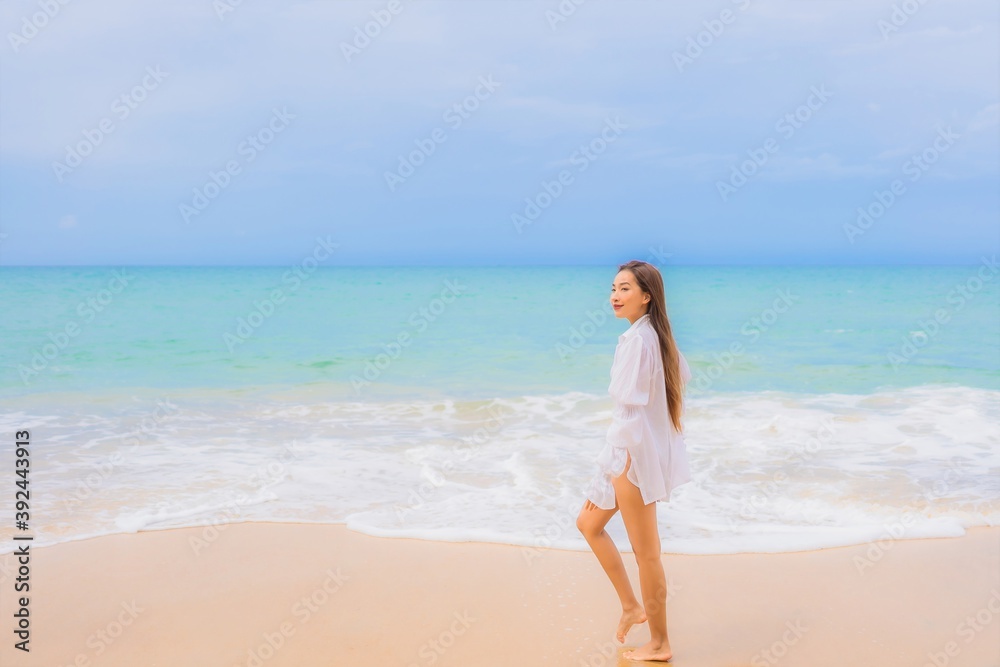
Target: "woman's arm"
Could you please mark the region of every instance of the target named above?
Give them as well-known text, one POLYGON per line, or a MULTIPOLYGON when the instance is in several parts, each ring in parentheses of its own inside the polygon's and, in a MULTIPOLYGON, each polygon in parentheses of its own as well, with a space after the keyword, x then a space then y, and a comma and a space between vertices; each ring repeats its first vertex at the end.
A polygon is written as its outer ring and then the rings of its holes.
POLYGON ((622 341, 615 355, 609 391, 616 405, 607 437, 611 444, 631 450, 641 442, 643 425, 641 407, 649 403, 652 378, 652 357, 641 336, 630 336, 622 341))

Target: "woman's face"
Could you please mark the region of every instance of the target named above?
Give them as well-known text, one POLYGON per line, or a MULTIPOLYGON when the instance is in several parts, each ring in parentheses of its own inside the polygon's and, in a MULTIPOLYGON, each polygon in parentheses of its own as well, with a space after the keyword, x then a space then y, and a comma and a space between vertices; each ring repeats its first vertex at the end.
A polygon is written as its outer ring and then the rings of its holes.
POLYGON ((622 270, 615 276, 612 286, 610 297, 610 301, 617 318, 627 318, 632 324, 639 317, 647 312, 650 295, 641 291, 632 272, 628 270, 622 270))

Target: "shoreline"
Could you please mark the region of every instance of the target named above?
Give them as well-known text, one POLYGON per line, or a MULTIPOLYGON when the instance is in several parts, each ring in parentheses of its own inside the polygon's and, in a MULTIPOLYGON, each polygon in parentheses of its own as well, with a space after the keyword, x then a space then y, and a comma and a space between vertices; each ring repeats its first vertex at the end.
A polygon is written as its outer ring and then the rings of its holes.
MULTIPOLYGON (((445 542, 368 536, 335 524, 247 522, 214 527, 175 528, 89 538, 35 549, 30 556, 30 654, 13 649, 15 598, 11 553, 0 555, 0 616, 4 621, 0 665, 345 665, 349 664, 398 665, 617 665, 619 653, 649 640, 645 625, 633 628, 622 646, 613 639, 620 608, 615 594, 593 553, 477 542, 445 542)), ((1000 663, 1000 527, 976 527, 960 537, 907 539, 808 551, 768 554, 663 555, 668 585, 668 627, 676 665, 841 665, 848 660, 861 664, 922 666, 936 657, 950 665, 977 666, 1000 663)), ((637 569, 630 553, 622 554, 635 591, 639 591, 637 569)))
MULTIPOLYGON (((353 533, 378 539, 400 540, 452 544, 479 544, 533 550, 548 550, 572 553, 592 553, 588 547, 577 549, 554 543, 540 545, 537 538, 534 543, 524 544, 486 539, 473 539, 457 540, 401 534, 373 534, 349 527, 347 522, 258 519, 254 518, 241 521, 179 526, 145 527, 135 530, 92 534, 69 538, 64 541, 42 544, 32 541, 32 551, 49 549, 80 542, 154 532, 187 530, 209 532, 223 532, 227 526, 245 524, 317 526, 341 526, 353 533)), ((874 542, 949 539, 964 537, 971 530, 988 530, 999 526, 955 527, 966 532, 962 535, 946 534, 896 537, 884 526, 871 534, 879 536, 862 542, 851 541, 820 546, 805 546, 772 551, 747 550, 741 551, 680 551, 662 550, 662 556, 716 556, 773 555, 816 552, 831 549, 865 546, 874 542)), ((0 559, 12 553, 16 547, 16 531, 0 534, 0 549, 5 542, 10 546, 10 551, 0 551, 0 559)), ((622 554, 632 554, 623 532, 613 536, 622 554)), ((674 538, 666 541, 675 544, 686 540, 674 538)), ((856 536, 844 540, 857 540, 856 536)), ((4 572, 0 569, 0 582, 4 572)))

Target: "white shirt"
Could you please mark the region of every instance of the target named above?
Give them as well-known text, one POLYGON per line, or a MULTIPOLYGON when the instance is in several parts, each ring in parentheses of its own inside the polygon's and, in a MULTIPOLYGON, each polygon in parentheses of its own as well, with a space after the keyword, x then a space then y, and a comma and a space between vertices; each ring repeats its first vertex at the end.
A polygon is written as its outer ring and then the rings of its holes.
MULTIPOLYGON (((640 489, 644 503, 669 500, 672 490, 690 480, 686 447, 683 435, 675 430, 669 417, 663 366, 657 333, 647 312, 641 316, 620 336, 615 352, 608 392, 615 401, 605 446, 595 459, 600 469, 592 481, 586 497, 603 509, 614 509, 616 502, 611 478, 619 476, 625 467, 627 450, 632 462, 626 477, 640 489)), ((680 373, 685 386, 691 377, 691 371, 683 355, 679 353, 680 373)))

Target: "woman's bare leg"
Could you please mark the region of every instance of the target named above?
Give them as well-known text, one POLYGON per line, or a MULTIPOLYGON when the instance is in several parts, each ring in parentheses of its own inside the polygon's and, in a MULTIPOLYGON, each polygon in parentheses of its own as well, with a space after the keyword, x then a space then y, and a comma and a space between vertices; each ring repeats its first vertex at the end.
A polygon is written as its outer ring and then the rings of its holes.
POLYGON ((621 601, 622 613, 616 633, 619 642, 624 642, 625 636, 632 625, 644 622, 646 618, 645 610, 635 596, 620 553, 613 540, 604 528, 618 510, 618 504, 611 510, 601 509, 587 499, 577 519, 577 526, 594 552, 614 587, 621 601))
POLYGON ((629 456, 623 474, 613 480, 617 500, 638 567, 644 609, 648 620, 651 639, 647 644, 633 651, 625 652, 624 657, 634 660, 670 660, 672 654, 667 634, 666 619, 666 583, 661 557, 661 546, 656 518, 656 503, 643 503, 640 491, 626 476, 632 462, 629 456))

